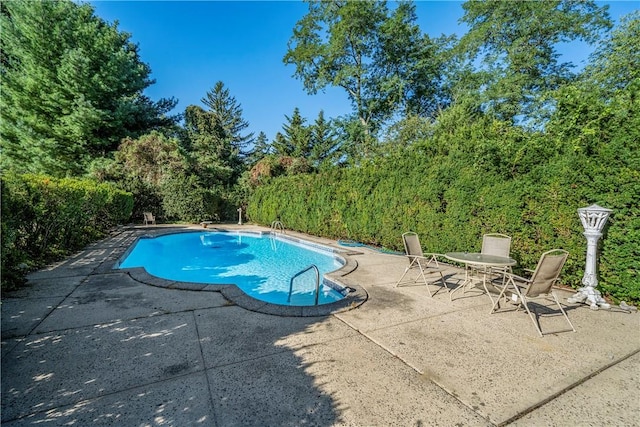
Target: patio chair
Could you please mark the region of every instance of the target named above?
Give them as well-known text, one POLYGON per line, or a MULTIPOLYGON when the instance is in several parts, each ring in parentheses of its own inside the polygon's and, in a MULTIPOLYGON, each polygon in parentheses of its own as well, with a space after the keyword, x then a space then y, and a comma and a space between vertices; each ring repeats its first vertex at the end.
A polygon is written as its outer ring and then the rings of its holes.
POLYGON ((431 298, 437 291, 432 295, 425 274, 439 274, 442 285, 448 292, 449 290, 445 282, 442 272, 444 269, 440 268, 436 256, 439 254, 429 253, 423 253, 419 238, 417 234, 413 232, 407 232, 402 235, 406 255, 409 260, 409 266, 405 270, 403 274, 394 287, 398 287, 409 271, 414 268, 418 268, 419 273, 413 283, 417 283, 420 278, 424 283, 431 298))
POLYGON ((143 222, 144 220, 144 225, 152 224, 155 225, 156 223, 155 216, 150 212, 143 212, 143 218, 144 216, 143 222))
POLYGON ((500 256, 505 257, 509 257, 510 255, 511 237, 507 235, 503 234, 495 233, 491 233, 483 235, 483 239, 481 253, 484 254, 500 256))
MULTIPOLYGON (((484 254, 505 257, 510 257, 511 237, 507 235, 498 233, 489 233, 483 235, 481 253, 484 254)), ((493 267, 485 273, 493 275, 493 279, 503 277, 502 287, 504 287, 506 279, 503 275, 506 272, 511 272, 511 267, 505 267, 501 268, 493 267)))
POLYGON ((512 299, 518 303, 517 312, 521 304, 524 306, 539 334, 543 336, 539 321, 539 316, 537 313, 535 318, 531 312, 529 305, 530 300, 551 296, 559 308, 561 313, 569 324, 573 332, 577 332, 560 303, 553 289, 553 285, 557 282, 563 267, 569 254, 566 250, 555 249, 543 253, 539 260, 536 268, 530 278, 524 278, 511 273, 504 273, 507 281, 498 298, 495 302, 490 313, 495 313, 500 302, 500 298, 504 295, 508 288, 513 289, 512 299))

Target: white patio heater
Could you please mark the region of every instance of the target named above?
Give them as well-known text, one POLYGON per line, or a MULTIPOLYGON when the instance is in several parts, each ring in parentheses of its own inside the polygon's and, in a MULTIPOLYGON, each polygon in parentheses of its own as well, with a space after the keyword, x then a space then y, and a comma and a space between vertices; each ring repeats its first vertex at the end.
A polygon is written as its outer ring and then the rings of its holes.
POLYGON ((239 207, 237 210, 237 211, 239 215, 238 225, 242 225, 242 207, 239 207))
POLYGON ((582 281, 583 287, 578 289, 577 293, 566 300, 570 303, 589 303, 592 310, 597 310, 600 308, 609 309, 610 305, 603 299, 600 293, 596 288, 598 283, 597 276, 597 251, 598 241, 602 236, 602 231, 612 210, 603 208, 595 204, 588 207, 578 209, 578 214, 585 230, 584 235, 587 240, 587 248, 585 272, 582 281))

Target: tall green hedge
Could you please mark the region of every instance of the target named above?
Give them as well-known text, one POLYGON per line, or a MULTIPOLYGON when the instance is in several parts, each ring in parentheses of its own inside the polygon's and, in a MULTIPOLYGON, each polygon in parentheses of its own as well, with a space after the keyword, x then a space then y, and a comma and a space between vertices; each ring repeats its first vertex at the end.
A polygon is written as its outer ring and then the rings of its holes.
MULTIPOLYGON (((251 220, 265 225, 278 218, 290 229, 340 239, 351 239, 402 251, 401 233, 411 230, 419 233, 424 249, 430 252, 469 251, 480 250, 482 234, 498 231, 512 236, 512 255, 522 268, 534 268, 542 251, 561 247, 571 252, 561 279, 564 284, 579 288, 585 265, 586 241, 576 209, 596 203, 613 210, 604 238, 600 241, 599 273, 600 289, 616 300, 640 303, 639 259, 640 255, 640 172, 636 142, 630 138, 610 141, 598 153, 587 153, 553 146, 543 135, 529 134, 518 149, 508 146, 515 137, 503 135, 491 146, 492 133, 482 135, 483 145, 463 144, 456 146, 455 138, 438 147, 437 141, 366 162, 357 167, 307 175, 283 176, 257 188, 251 195, 247 213, 251 220), (494 156, 493 150, 504 151, 494 156)), ((467 135, 470 140, 479 138, 467 135)))
POLYGON ((103 235, 110 228, 129 220, 133 205, 133 199, 131 194, 118 189, 111 184, 68 178, 58 179, 40 175, 26 175, 4 174, 1 179, 2 216, 1 220, 2 230, 2 280, 3 288, 14 286, 22 280, 27 269, 40 266, 80 248, 103 235))

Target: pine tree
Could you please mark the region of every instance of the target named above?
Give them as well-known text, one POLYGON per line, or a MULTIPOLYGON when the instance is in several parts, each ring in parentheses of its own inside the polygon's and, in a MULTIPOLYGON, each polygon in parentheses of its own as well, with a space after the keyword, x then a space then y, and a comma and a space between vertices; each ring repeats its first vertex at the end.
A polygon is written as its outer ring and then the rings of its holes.
POLYGON ((247 157, 246 162, 250 167, 254 165, 267 156, 271 152, 272 148, 268 141, 266 134, 264 132, 260 132, 257 137, 255 141, 253 149, 250 152, 247 157))
POLYGON ((292 156, 294 149, 294 147, 290 144, 290 140, 285 137, 281 132, 277 132, 275 137, 271 145, 273 149, 273 154, 280 157, 285 156, 292 156))
POLYGON ((285 115, 286 122, 283 126, 283 136, 287 144, 292 150, 290 155, 294 157, 302 157, 307 158, 310 154, 311 150, 310 137, 310 129, 305 125, 306 119, 301 116, 299 108, 295 107, 291 117, 285 115))
POLYGON ((310 138, 312 146, 310 156, 310 160, 313 166, 319 167, 325 163, 330 161, 337 155, 340 144, 338 140, 335 136, 331 124, 324 117, 324 112, 321 110, 318 115, 314 124, 311 128, 311 132, 310 138))
POLYGON ((185 120, 186 140, 183 145, 191 155, 193 163, 202 185, 207 186, 219 184, 232 185, 242 173, 243 165, 243 159, 247 145, 253 142, 253 134, 241 134, 250 125, 242 117, 242 109, 240 105, 220 80, 206 95, 201 102, 210 109, 206 110, 196 105, 188 106, 185 113, 185 120))
POLYGON ((162 100, 155 104, 141 93, 152 83, 149 66, 140 60, 137 46, 129 41, 129 34, 118 31, 117 24, 110 25, 94 15, 94 9, 88 4, 77 4, 68 0, 54 1, 31 1, 17 0, 2 3, 0 21, 2 32, 0 43, 2 52, 0 89, 2 93, 0 104, 0 137, 3 167, 23 171, 41 172, 59 176, 84 174, 93 159, 103 157, 116 150, 123 137, 136 137, 149 131, 176 122, 165 115, 177 104, 175 100, 162 100))

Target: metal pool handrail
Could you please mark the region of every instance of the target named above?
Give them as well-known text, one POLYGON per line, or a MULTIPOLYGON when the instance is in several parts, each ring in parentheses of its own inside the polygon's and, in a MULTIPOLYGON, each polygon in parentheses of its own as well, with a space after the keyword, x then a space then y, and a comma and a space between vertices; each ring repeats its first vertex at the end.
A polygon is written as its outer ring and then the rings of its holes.
POLYGON ((271 230, 277 233, 278 227, 283 234, 286 234, 283 223, 280 221, 276 220, 271 223, 271 230))
POLYGON ((319 293, 319 271, 316 265, 312 264, 294 275, 290 281, 290 287, 287 302, 289 303, 290 301, 293 287, 293 283, 294 279, 308 271, 314 268, 316 275, 315 298, 314 305, 318 305, 319 293))

